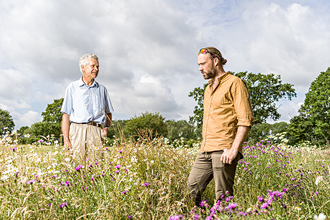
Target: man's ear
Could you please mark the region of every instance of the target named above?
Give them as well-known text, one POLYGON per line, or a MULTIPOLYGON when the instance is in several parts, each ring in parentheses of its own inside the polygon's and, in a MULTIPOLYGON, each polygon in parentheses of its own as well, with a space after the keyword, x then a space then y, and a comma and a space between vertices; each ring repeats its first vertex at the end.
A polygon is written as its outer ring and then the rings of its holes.
POLYGON ((214 62, 214 64, 216 67, 218 63, 219 65, 219 60, 216 56, 213 60, 214 62))

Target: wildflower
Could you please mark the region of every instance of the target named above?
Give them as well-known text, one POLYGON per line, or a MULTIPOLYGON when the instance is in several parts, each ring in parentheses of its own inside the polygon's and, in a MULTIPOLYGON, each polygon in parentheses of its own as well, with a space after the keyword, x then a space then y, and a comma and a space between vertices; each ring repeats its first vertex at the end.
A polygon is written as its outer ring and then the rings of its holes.
POLYGON ((121 167, 121 165, 116 165, 115 168, 117 169, 121 167))
POLYGON ((262 204, 260 208, 262 209, 266 209, 269 205, 269 204, 270 203, 266 202, 262 204))
POLYGON ((78 165, 75 169, 78 171, 79 170, 84 167, 82 165, 78 165))
POLYGON ((197 220, 201 217, 200 216, 199 214, 195 214, 193 218, 191 219, 196 220, 197 220))
POLYGON ((316 179, 315 184, 317 185, 323 180, 323 176, 318 176, 316 179))
POLYGON ((66 186, 69 186, 70 184, 69 180, 68 182, 67 180, 65 183, 66 186))
POLYGON ((124 151, 121 150, 117 152, 121 153, 124 151))
POLYGON ((45 141, 41 139, 37 141, 39 142, 40 143, 44 142, 45 141))
POLYGON ((28 181, 25 183, 29 184, 33 184, 35 181, 35 179, 28 181))
POLYGON ((325 220, 326 219, 326 215, 322 213, 320 213, 319 216, 315 215, 313 219, 316 220, 325 220))
POLYGON ((134 216, 130 215, 126 218, 131 219, 132 219, 132 217, 134 216))
POLYGON ((201 203, 200 204, 199 203, 200 207, 202 207, 206 204, 206 200, 203 199, 201 203))
POLYGON ((168 219, 171 220, 179 220, 184 216, 180 215, 175 215, 177 216, 172 216, 168 219))
POLYGON ((119 170, 115 170, 115 173, 119 173, 121 171, 119 170))
POLYGON ((65 158, 64 160, 67 162, 71 161, 70 160, 70 158, 65 158))
POLYGON ((66 202, 61 204, 60 203, 59 207, 62 208, 66 206, 67 206, 68 202, 66 202))
POLYGON ((126 194, 127 193, 127 189, 126 191, 121 192, 122 194, 126 194))
POLYGON ((313 194, 318 195, 318 192, 317 191, 313 194))
POLYGON ((225 210, 229 210, 230 209, 231 210, 236 208, 237 206, 237 204, 236 203, 232 203, 225 207, 225 210))
POLYGON ((147 182, 143 184, 146 186, 148 186, 150 184, 147 182))

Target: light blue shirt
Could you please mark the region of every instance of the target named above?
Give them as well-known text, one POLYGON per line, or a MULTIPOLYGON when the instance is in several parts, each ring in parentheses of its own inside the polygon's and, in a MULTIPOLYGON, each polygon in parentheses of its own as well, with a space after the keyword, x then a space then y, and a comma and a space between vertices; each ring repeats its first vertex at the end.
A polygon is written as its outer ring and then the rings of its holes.
POLYGON ((102 85, 98 83, 94 80, 93 84, 89 87, 90 86, 85 85, 81 77, 80 79, 69 84, 66 90, 65 96, 62 107, 61 112, 70 115, 70 121, 77 123, 84 123, 92 121, 102 124, 105 122, 105 113, 110 113, 114 111, 112 106, 111 101, 106 88, 102 85))

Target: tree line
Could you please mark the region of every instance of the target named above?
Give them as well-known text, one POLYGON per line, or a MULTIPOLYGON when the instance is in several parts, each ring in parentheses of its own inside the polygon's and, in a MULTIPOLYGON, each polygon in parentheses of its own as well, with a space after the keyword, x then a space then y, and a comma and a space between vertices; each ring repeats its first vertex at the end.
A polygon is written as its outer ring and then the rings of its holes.
MULTIPOLYGON (((279 120, 280 116, 278 109, 277 102, 283 99, 293 100, 291 99, 297 96, 293 85, 288 83, 282 83, 280 75, 242 72, 232 74, 242 79, 245 83, 250 94, 251 103, 255 119, 255 123, 250 132, 248 138, 249 140, 258 141, 272 135, 281 134, 287 139, 289 144, 293 145, 297 145, 307 141, 313 144, 320 145, 329 144, 330 136, 330 67, 325 72, 321 72, 319 76, 312 82, 305 98, 304 103, 300 108, 297 115, 290 119, 290 123, 281 122, 272 124, 266 123, 267 119, 279 120)), ((200 140, 202 133, 203 109, 204 91, 207 85, 207 83, 202 87, 195 88, 188 96, 193 98, 197 103, 189 120, 167 120, 157 112, 147 112, 136 115, 127 120, 115 120, 109 130, 108 135, 109 141, 119 137, 132 138, 136 140, 146 135, 150 137, 157 137, 162 136, 168 138, 169 141, 174 141, 178 139, 190 140, 190 143, 200 140)), ((40 137, 49 135, 58 139, 61 134, 61 125, 62 115, 60 111, 63 101, 63 99, 55 99, 53 103, 48 104, 44 112, 42 111, 43 121, 32 124, 31 127, 25 126, 21 127, 17 132, 23 136, 29 134, 29 142, 38 141, 40 137)), ((12 131, 15 125, 8 111, 0 110, 0 135, 4 135, 5 131, 12 131)))

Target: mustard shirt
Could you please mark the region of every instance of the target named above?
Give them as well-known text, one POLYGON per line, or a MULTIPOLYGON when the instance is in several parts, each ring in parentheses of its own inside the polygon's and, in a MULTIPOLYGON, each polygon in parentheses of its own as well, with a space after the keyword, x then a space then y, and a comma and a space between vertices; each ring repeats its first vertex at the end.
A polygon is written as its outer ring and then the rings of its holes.
MULTIPOLYGON (((254 119, 251 106, 249 93, 243 80, 227 72, 218 79, 218 82, 214 82, 214 79, 209 80, 209 84, 206 88, 204 94, 204 105, 203 128, 202 135, 203 133, 203 138, 200 152, 206 152, 222 150, 226 148, 229 149, 231 147, 236 135, 238 126, 252 126, 254 122, 254 119), (213 92, 213 83, 218 83, 218 85, 213 92)), ((240 146, 238 151, 242 153, 242 146, 240 146)))

